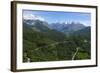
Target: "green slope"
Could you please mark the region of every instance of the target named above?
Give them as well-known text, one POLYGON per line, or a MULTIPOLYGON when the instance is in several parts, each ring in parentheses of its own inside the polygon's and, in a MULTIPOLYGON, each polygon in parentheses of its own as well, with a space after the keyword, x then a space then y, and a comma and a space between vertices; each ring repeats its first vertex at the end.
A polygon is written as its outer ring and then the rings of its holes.
POLYGON ((90 45, 89 40, 87 43, 87 41, 85 43, 85 39, 86 40, 88 39, 85 37, 83 39, 83 35, 81 36, 77 36, 71 35, 70 37, 66 37, 66 35, 62 33, 55 30, 52 30, 50 29, 46 26, 45 26, 43 22, 35 22, 35 24, 30 26, 31 25, 24 24, 23 27, 23 62, 27 62, 29 57, 30 61, 30 62, 34 62, 47 61, 53 61, 68 60, 72 60, 72 58, 74 55, 76 51, 77 46, 78 47, 80 48, 77 53, 74 59, 75 60, 90 59, 91 54, 90 51, 90 45), (35 30, 37 29, 40 30, 40 31, 35 30), (32 28, 35 27, 36 29, 32 28))

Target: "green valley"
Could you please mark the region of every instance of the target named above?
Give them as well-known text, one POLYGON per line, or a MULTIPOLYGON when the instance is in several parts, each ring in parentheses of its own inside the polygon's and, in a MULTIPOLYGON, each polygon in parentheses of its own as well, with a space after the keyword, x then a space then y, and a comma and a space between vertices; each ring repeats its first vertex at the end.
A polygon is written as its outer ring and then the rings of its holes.
POLYGON ((67 34, 64 34, 64 33, 48 27, 48 23, 46 22, 41 21, 37 20, 34 21, 30 20, 26 20, 24 21, 23 22, 23 62, 35 62, 48 61, 52 61, 69 60, 79 60, 90 59, 91 57, 91 45, 90 41, 91 43, 90 33, 91 35, 90 31, 90 27, 85 27, 81 29, 74 32, 67 36, 67 34), (31 25, 27 24, 29 23, 33 25, 31 25))

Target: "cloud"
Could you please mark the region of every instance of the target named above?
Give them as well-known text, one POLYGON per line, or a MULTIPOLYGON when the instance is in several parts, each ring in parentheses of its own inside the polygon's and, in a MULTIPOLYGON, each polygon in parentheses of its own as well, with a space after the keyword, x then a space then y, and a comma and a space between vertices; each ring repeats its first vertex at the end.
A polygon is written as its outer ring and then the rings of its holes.
POLYGON ((24 13, 23 16, 24 19, 29 20, 38 20, 45 21, 45 19, 43 17, 35 15, 31 13, 26 13, 28 14, 24 13))

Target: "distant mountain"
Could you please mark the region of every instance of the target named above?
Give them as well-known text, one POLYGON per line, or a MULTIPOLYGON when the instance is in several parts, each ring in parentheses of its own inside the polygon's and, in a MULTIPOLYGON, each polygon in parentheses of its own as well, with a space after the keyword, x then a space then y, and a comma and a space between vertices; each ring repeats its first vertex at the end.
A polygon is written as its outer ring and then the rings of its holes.
MULTIPOLYGON (((45 37, 49 38, 50 39, 57 40, 55 41, 60 41, 61 39, 61 41, 65 39, 66 37, 66 35, 61 32, 58 31, 54 29, 50 29, 48 26, 48 23, 44 22, 45 21, 35 20, 24 20, 24 24, 23 22, 24 26, 25 29, 26 27, 26 31, 28 29, 31 29, 31 33, 32 31, 38 33, 40 35, 38 36, 43 35, 45 37)), ((33 35, 34 35, 34 34, 33 33, 33 35)), ((37 37, 36 36, 36 38, 37 38, 37 37)))
POLYGON ((58 30, 59 31, 63 30, 64 27, 68 27, 67 26, 65 23, 61 23, 57 22, 58 23, 53 23, 49 24, 49 28, 58 30))
POLYGON ((65 33, 68 33, 73 32, 84 28, 86 27, 82 24, 76 23, 78 24, 72 23, 70 24, 68 24, 66 28, 65 26, 62 31, 65 33))
POLYGON ((89 30, 89 27, 87 27, 84 25, 80 23, 74 23, 76 22, 68 23, 56 23, 48 24, 47 22, 38 20, 24 20, 23 24, 24 22, 24 26, 31 27, 31 29, 33 29, 35 31, 44 33, 42 32, 47 33, 49 33, 50 35, 51 32, 56 34, 56 33, 60 34, 58 33, 63 34, 64 33, 65 34, 69 36, 69 35, 74 33, 77 34, 82 33, 83 34, 83 31, 87 31, 85 32, 84 33, 84 34, 87 33, 88 30, 85 30, 88 28, 89 30))
POLYGON ((68 24, 64 23, 56 23, 50 24, 50 28, 55 29, 66 34, 69 34, 75 31, 85 28, 87 26, 84 26, 84 25, 80 23, 76 23, 72 22, 73 23, 66 23, 68 24))
POLYGON ((32 27, 34 30, 39 31, 45 31, 49 29, 48 27, 48 23, 43 21, 37 20, 24 20, 23 24, 24 22, 24 26, 32 27))
POLYGON ((76 36, 74 35, 78 36, 82 36, 90 40, 91 34, 91 27, 89 26, 87 27, 86 27, 80 30, 73 32, 72 35, 73 35, 76 36))

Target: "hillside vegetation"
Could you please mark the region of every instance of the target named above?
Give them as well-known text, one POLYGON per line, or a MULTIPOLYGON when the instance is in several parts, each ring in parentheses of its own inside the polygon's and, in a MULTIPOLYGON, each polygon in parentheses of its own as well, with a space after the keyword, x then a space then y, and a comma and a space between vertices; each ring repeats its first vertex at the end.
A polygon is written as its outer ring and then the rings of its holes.
POLYGON ((91 57, 91 40, 90 35, 91 35, 90 31, 91 31, 90 27, 87 27, 83 26, 82 28, 82 26, 78 24, 71 24, 71 26, 75 26, 75 27, 72 28, 68 26, 68 28, 67 26, 65 31, 65 26, 63 31, 63 29, 61 30, 56 29, 58 28, 53 28, 46 22, 45 22, 38 20, 32 21, 34 20, 24 20, 23 23, 23 62, 29 62, 27 61, 33 62, 48 61, 52 61, 69 60, 79 60, 90 59, 91 57), (73 29, 76 28, 74 29, 78 28, 76 27, 78 25, 79 28, 81 26, 81 29, 76 30, 73 29))

